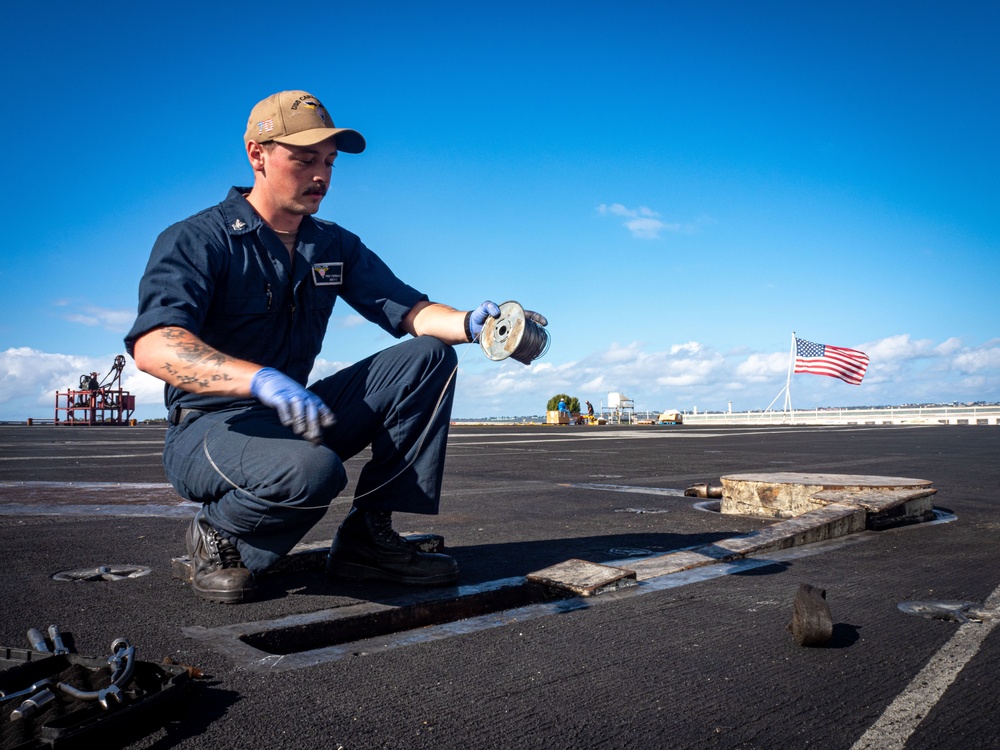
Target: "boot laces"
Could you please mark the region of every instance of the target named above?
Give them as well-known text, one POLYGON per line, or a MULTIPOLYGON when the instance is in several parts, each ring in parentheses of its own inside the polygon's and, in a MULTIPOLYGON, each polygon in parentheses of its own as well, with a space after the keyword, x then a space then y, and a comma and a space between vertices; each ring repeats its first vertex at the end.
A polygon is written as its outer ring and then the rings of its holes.
POLYGON ((238 550, 230 541, 213 529, 212 534, 218 553, 220 560, 222 569, 237 568, 241 568, 245 567, 238 550))
POLYGON ((392 544, 404 545, 405 541, 402 538, 392 527, 391 512, 381 511, 371 513, 371 527, 374 533, 383 540, 392 544))

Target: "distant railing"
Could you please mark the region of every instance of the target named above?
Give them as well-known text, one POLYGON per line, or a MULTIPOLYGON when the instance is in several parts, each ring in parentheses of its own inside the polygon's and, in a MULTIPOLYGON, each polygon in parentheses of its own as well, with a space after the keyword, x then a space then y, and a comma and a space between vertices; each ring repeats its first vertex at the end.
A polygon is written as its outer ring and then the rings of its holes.
POLYGON ((778 411, 758 412, 729 412, 690 414, 683 414, 684 424, 729 424, 733 425, 776 424, 851 424, 868 425, 891 424, 997 425, 1000 418, 1000 405, 984 406, 922 407, 890 407, 874 409, 831 408, 817 409, 796 409, 789 412, 778 411))

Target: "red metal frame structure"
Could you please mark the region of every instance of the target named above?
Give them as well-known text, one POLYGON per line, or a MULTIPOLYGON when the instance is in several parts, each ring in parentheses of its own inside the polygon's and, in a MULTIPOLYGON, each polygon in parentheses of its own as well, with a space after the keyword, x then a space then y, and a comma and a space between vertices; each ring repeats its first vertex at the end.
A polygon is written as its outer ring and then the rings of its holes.
POLYGON ((135 408, 135 396, 122 389, 120 379, 126 361, 124 356, 118 355, 115 359, 112 369, 100 384, 97 380, 97 373, 81 376, 80 389, 56 392, 54 423, 58 424, 95 426, 100 425, 120 425, 133 423, 131 418, 135 408))

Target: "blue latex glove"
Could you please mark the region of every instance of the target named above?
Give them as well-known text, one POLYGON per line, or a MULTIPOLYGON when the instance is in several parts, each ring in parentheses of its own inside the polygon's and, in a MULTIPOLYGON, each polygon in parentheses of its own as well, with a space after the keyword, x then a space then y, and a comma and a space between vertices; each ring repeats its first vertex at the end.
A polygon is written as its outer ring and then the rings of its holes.
POLYGON ((491 301, 487 300, 482 303, 477 309, 471 312, 469 319, 468 332, 472 341, 476 341, 481 333, 486 321, 489 317, 498 318, 500 315, 500 310, 498 305, 491 301))
POLYGON ((256 372, 251 382, 251 394, 264 404, 275 409, 278 413, 281 423, 314 443, 319 443, 322 437, 323 429, 334 425, 336 420, 332 412, 320 397, 286 375, 275 369, 266 367, 256 372))

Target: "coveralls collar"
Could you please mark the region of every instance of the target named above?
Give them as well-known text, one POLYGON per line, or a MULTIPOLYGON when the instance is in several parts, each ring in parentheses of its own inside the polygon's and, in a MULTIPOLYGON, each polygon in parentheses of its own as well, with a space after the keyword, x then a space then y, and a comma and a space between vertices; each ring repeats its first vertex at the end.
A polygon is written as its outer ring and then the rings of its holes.
MULTIPOLYGON (((230 189, 225 201, 220 205, 227 231, 232 236, 240 236, 258 231, 265 223, 244 196, 250 192, 251 188, 235 186, 230 189)), ((299 229, 299 237, 303 237, 303 231, 311 233, 310 229, 316 226, 311 216, 303 216, 299 229)))

